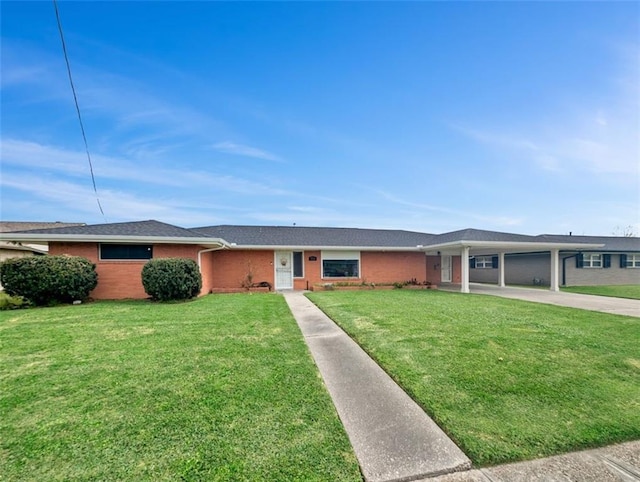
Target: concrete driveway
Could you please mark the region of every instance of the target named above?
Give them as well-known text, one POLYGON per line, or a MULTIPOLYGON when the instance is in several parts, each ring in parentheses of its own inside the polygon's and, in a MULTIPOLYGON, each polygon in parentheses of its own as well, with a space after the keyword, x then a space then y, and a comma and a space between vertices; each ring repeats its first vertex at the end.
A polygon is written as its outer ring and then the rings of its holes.
POLYGON ((483 294, 556 305, 629 316, 640 317, 640 300, 618 298, 562 292, 554 292, 547 289, 512 287, 505 287, 501 288, 495 285, 475 283, 470 283, 470 292, 476 294, 483 294))

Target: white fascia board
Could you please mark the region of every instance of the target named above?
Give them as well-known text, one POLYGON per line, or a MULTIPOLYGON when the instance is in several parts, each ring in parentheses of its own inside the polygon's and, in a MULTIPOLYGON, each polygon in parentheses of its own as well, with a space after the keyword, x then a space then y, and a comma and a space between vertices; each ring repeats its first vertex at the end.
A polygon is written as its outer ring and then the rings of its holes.
POLYGON ((422 246, 419 248, 424 251, 444 250, 453 248, 460 249, 464 247, 475 248, 489 248, 501 251, 510 251, 515 250, 522 251, 533 250, 544 251, 553 249, 568 250, 580 250, 601 248, 605 244, 581 243, 540 242, 537 242, 488 241, 468 241, 462 240, 453 242, 422 246))
POLYGON ((84 242, 107 243, 119 243, 128 244, 135 243, 158 244, 182 244, 212 246, 228 247, 229 243, 220 238, 170 237, 139 236, 105 235, 65 234, 51 235, 53 234, 0 233, 0 240, 4 241, 25 242, 84 242))
POLYGON ((421 251, 416 247, 389 247, 367 246, 333 246, 319 245, 315 246, 283 245, 237 245, 233 243, 228 247, 235 250, 281 250, 285 251, 289 250, 294 251, 350 251, 368 251, 383 252, 381 251, 397 252, 401 251, 406 252, 412 252, 421 251))

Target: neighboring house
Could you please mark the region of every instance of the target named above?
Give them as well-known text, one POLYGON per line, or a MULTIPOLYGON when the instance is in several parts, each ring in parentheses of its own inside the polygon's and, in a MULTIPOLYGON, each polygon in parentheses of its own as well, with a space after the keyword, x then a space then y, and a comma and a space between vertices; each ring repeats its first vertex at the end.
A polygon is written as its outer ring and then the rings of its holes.
MULTIPOLYGON (((33 244, 23 244, 19 242, 10 242, 0 241, 0 262, 10 258, 30 256, 47 254, 48 250, 48 246, 46 242, 33 244)), ((60 227, 79 226, 83 226, 84 223, 39 222, 0 222, 0 233, 4 233, 37 229, 43 229, 60 227)), ((0 290, 2 286, 0 283, 0 290)))
POLYGON ((150 258, 183 257, 194 259, 199 265, 203 280, 202 294, 237 290, 250 283, 267 282, 276 289, 307 289, 318 283, 391 283, 413 280, 435 284, 450 283, 459 284, 462 292, 469 292, 470 272, 479 270, 479 259, 484 267, 487 257, 497 258, 496 283, 505 285, 505 257, 517 253, 546 253, 549 261, 544 276, 552 290, 557 290, 560 283, 561 252, 592 252, 603 247, 603 243, 577 239, 557 239, 551 236, 531 236, 470 229, 437 235, 410 231, 344 228, 251 226, 222 225, 187 229, 156 221, 147 221, 41 229, 17 233, 0 233, 0 240, 48 243, 50 254, 68 254, 84 256, 96 264, 99 278, 97 288, 90 294, 95 298, 146 298, 140 275, 143 266, 150 258), (475 268, 470 267, 469 259, 475 259, 475 268))
MULTIPOLYGON (((560 250, 560 284, 564 286, 640 284, 640 237, 613 237, 554 235, 545 234, 538 238, 556 242, 575 242, 601 245, 595 249, 574 249, 560 250)), ((549 286, 550 260, 550 252, 507 253, 505 260, 505 280, 506 284, 549 286)), ((470 259, 470 281, 496 283, 498 279, 497 270, 499 257, 495 256, 481 256, 470 259)))

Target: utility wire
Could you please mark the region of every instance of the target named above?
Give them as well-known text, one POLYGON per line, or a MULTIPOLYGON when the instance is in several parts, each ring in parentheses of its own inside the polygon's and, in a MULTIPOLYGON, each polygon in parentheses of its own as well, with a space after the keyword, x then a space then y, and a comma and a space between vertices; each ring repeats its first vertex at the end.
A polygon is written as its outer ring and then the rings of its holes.
POLYGON ((53 0, 57 23, 62 45, 65 60, 69 79, 74 100, 77 114, 83 138, 89 166, 93 188, 96 196, 96 200, 100 211, 106 222, 106 217, 100 202, 98 193, 90 154, 88 144, 82 119, 75 87, 73 80, 64 37, 58 8, 57 1, 53 0))

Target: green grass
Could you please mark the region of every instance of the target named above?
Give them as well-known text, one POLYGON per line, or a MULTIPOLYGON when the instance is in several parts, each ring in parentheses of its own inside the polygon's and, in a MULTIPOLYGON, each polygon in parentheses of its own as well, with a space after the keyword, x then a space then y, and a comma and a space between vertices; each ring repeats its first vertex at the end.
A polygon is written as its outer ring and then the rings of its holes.
POLYGON ((333 406, 296 325, 282 297, 270 294, 212 295, 189 303, 155 304, 146 301, 98 302, 84 305, 0 312, 0 479, 5 480, 324 480, 361 480, 357 462, 333 406))
POLYGON ((482 466, 533 458, 640 438, 640 319, 479 295, 425 291, 314 292, 308 296, 344 328, 434 419, 459 445, 476 464, 482 466))
POLYGON ((636 299, 640 299, 640 284, 635 285, 615 285, 593 286, 582 286, 562 287, 561 290, 563 291, 575 293, 596 295, 614 297, 636 299))

